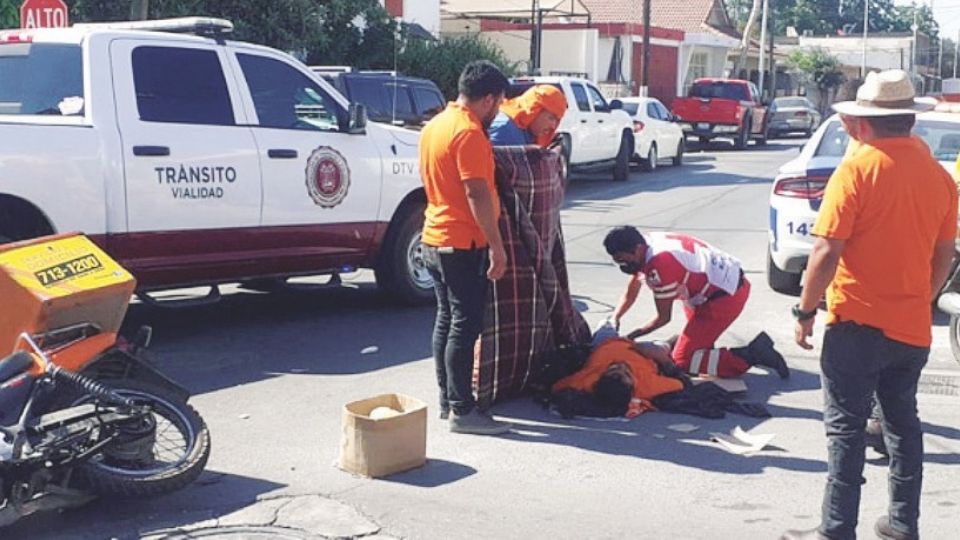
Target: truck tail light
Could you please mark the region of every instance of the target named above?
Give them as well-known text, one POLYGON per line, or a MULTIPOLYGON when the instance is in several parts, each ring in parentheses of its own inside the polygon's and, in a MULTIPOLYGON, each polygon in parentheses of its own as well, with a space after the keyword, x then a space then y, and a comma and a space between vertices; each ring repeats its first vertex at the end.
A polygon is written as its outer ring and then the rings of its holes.
POLYGON ((33 35, 26 33, 13 32, 11 33, 0 33, 0 45, 4 44, 17 43, 31 43, 33 39, 33 35))
POLYGON ((635 133, 639 133, 643 130, 645 126, 643 122, 634 119, 633 124, 633 132, 635 133))
POLYGON ((775 195, 792 198, 805 199, 809 200, 820 199, 823 197, 828 178, 815 176, 802 176, 798 177, 786 177, 777 180, 773 191, 775 195))

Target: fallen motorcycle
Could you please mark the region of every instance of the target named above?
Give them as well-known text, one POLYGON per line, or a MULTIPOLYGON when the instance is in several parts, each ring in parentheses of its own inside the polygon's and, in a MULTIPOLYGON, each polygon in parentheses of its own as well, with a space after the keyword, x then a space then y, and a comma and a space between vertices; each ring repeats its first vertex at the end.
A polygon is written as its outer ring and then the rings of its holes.
POLYGON ((151 334, 145 327, 132 342, 117 335, 135 285, 132 276, 82 235, 65 235, 0 246, 0 297, 5 301, 0 313, 0 349, 14 352, 0 362, 0 528, 32 513, 83 504, 98 496, 151 496, 178 490, 196 479, 204 469, 210 453, 210 434, 203 420, 188 403, 189 392, 160 373, 143 356, 151 334))
MULTIPOLYGON (((955 267, 943 290, 940 294, 937 300, 937 307, 942 311, 950 316, 949 327, 949 338, 953 359, 960 364, 960 264, 955 263, 955 267)), ((959 245, 955 256, 960 262, 960 247, 959 245)))

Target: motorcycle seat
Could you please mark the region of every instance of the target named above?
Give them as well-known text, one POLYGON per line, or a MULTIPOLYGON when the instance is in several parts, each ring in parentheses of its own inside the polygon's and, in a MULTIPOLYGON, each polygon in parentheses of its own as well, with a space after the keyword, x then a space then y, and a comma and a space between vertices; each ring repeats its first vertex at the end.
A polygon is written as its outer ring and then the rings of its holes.
POLYGON ((12 378, 21 374, 33 365, 34 361, 32 356, 26 352, 20 351, 0 360, 0 384, 1 384, 12 378))

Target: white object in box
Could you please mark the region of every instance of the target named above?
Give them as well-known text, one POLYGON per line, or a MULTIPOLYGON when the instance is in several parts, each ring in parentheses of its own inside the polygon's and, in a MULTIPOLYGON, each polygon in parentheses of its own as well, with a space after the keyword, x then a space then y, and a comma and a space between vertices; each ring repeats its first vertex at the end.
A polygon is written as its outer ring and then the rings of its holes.
POLYGON ((426 439, 427 407, 425 403, 415 398, 401 394, 385 394, 345 404, 343 411, 339 466, 346 471, 370 477, 381 477, 419 467, 426 463, 426 439), (400 412, 396 415, 384 418, 371 418, 371 412, 380 407, 386 407, 400 412))

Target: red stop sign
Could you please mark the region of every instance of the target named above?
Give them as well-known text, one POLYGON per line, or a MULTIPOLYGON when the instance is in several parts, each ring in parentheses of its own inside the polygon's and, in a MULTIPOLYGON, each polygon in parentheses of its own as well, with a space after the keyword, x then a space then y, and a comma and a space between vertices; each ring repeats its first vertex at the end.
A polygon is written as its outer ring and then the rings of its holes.
POLYGON ((34 28, 55 28, 68 26, 68 8, 66 4, 63 0, 26 0, 21 6, 20 10, 21 20, 21 28, 27 29, 34 28))

